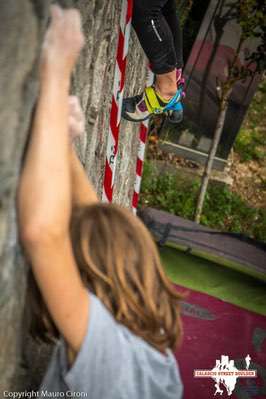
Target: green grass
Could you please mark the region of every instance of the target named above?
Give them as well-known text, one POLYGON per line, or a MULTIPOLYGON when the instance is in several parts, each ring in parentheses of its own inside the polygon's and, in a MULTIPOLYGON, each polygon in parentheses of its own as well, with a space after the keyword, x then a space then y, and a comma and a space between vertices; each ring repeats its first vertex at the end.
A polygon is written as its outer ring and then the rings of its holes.
MULTIPOLYGON (((219 183, 211 182, 207 192, 201 222, 204 225, 224 231, 242 233, 251 237, 262 241, 266 241, 266 209, 258 209, 250 206, 236 194, 232 192, 226 185, 219 183)), ((189 179, 181 175, 180 172, 163 174, 158 172, 152 161, 146 161, 144 168, 140 205, 155 207, 185 218, 193 220, 200 183, 200 178, 189 179)))
POLYGON ((237 137, 234 147, 235 150, 239 155, 242 162, 253 160, 258 160, 256 161, 262 162, 266 160, 266 78, 259 86, 257 92, 252 101, 250 106, 244 123, 237 137))
POLYGON ((253 160, 262 161, 266 156, 266 133, 264 133, 264 138, 261 133, 250 129, 242 128, 238 136, 234 146, 235 150, 240 156, 242 162, 253 160))

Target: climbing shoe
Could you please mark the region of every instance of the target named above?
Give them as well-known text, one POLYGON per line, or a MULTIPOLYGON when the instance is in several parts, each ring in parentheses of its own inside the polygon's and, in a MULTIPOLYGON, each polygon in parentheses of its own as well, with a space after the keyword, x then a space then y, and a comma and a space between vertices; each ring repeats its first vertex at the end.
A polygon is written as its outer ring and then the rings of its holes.
POLYGON ((145 98, 145 91, 143 94, 137 95, 136 96, 127 98, 123 100, 122 109, 122 117, 127 120, 129 121, 136 122, 141 122, 146 120, 150 118, 150 114, 146 105, 145 98))
MULTIPOLYGON (((172 110, 168 112, 168 121, 172 124, 178 124, 182 122, 183 118, 183 107, 181 106, 182 107, 178 107, 178 109, 172 110)), ((185 80, 182 74, 182 69, 177 69, 176 72, 176 79, 178 90, 182 91, 181 92, 181 101, 185 98, 186 94, 184 90, 185 82, 185 80)))
POLYGON ((153 115, 157 115, 165 113, 169 113, 172 114, 174 110, 181 113, 183 108, 181 103, 183 88, 179 88, 176 93, 169 101, 165 101, 155 90, 153 86, 146 88, 143 94, 128 98, 123 100, 122 111, 122 117, 127 120, 134 122, 140 122, 144 121, 148 119, 153 115))

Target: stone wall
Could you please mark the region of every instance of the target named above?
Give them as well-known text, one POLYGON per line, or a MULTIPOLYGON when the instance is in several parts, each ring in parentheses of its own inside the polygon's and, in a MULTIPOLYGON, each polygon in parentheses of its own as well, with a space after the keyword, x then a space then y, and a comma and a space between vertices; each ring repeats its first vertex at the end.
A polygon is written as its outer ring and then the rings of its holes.
MULTIPOLYGON (((44 367, 48 349, 34 344, 27 338, 27 329, 24 316, 27 266, 20 251, 16 230, 15 197, 21 162, 30 127, 34 107, 38 93, 38 63, 43 35, 48 22, 50 0, 0 0, 0 392, 4 390, 29 389, 36 384, 44 367)), ((77 146, 81 159, 99 194, 101 194, 109 119, 110 104, 113 82, 117 36, 117 28, 120 14, 121 0, 77 0, 75 1, 58 1, 63 5, 75 5, 82 13, 86 43, 73 77, 73 92, 79 96, 86 115, 86 133, 83 140, 77 146)), ((137 143, 137 126, 122 122, 114 201, 129 206, 131 201, 134 180, 137 143)), ((143 85, 145 72, 143 55, 133 32, 132 34, 128 68, 126 93, 139 91, 143 85)))

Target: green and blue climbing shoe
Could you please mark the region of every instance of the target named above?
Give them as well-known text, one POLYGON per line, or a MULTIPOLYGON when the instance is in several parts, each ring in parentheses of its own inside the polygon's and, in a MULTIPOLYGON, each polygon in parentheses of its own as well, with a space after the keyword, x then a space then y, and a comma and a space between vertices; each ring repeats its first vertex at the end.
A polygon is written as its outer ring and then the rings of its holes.
POLYGON ((174 111, 178 111, 182 112, 183 107, 181 103, 182 95, 182 90, 183 89, 179 88, 174 96, 168 101, 164 100, 155 90, 153 86, 146 88, 142 94, 132 97, 127 98, 123 100, 122 113, 122 117, 127 120, 134 122, 140 122, 144 121, 148 119, 153 115, 157 115, 165 113, 169 113, 170 114, 174 111))
MULTIPOLYGON (((168 114, 168 119, 169 123, 174 124, 178 124, 182 122, 183 118, 183 107, 181 106, 182 107, 178 106, 176 110, 169 111, 168 114)), ((185 79, 182 74, 182 69, 177 69, 176 72, 176 79, 178 90, 181 90, 181 101, 183 101, 186 96, 185 89, 184 90, 185 84, 185 79)))

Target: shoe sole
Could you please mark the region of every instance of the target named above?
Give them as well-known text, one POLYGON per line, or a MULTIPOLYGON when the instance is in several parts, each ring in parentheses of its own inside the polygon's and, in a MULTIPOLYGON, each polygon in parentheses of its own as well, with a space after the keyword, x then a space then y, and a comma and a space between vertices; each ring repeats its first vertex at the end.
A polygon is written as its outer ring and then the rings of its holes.
POLYGON ((172 125, 178 125, 184 120, 174 121, 170 119, 172 118, 167 117, 169 118, 167 118, 169 123, 172 125))
POLYGON ((125 113, 123 114, 122 112, 122 118, 128 121, 135 123, 140 123, 148 120, 152 115, 147 116, 146 118, 137 120, 132 118, 125 113))
MULTIPOLYGON (((137 123, 141 123, 148 120, 154 116, 156 114, 152 114, 147 117, 143 119, 137 120, 132 118, 126 114, 122 114, 121 117, 125 120, 129 121, 130 122, 137 123)), ((167 119, 171 125, 176 125, 180 124, 183 120, 183 118, 179 119, 180 120, 175 120, 169 115, 167 115, 167 119)))

